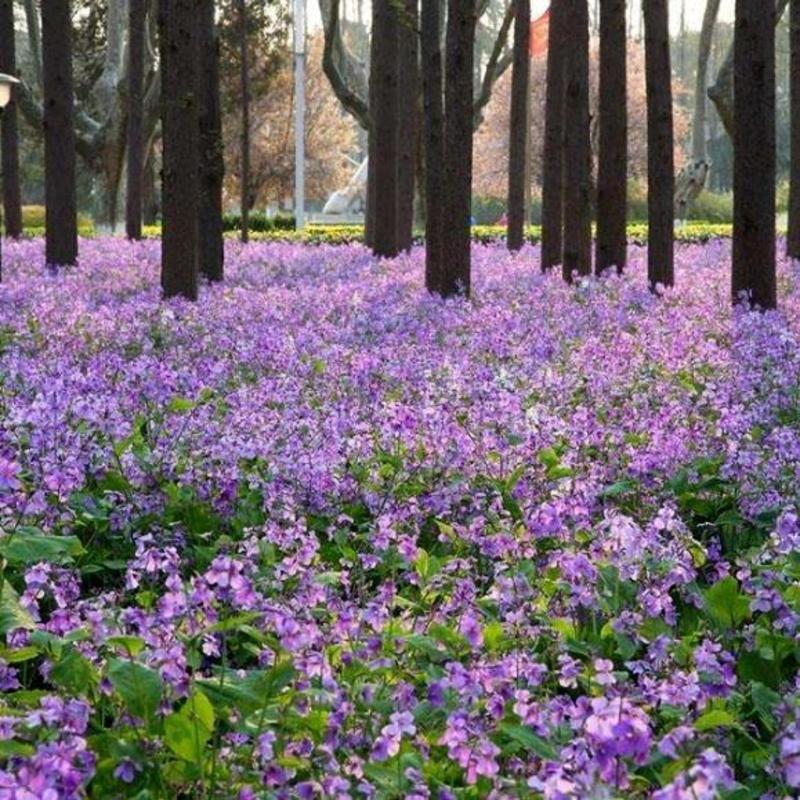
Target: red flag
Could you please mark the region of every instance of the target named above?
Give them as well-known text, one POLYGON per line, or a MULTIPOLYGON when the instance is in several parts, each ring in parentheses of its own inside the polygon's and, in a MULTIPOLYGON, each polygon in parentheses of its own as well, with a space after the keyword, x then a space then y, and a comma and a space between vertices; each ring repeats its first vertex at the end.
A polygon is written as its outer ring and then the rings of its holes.
POLYGON ((531 22, 530 31, 530 56, 533 58, 546 54, 548 49, 549 27, 549 16, 550 12, 549 9, 535 20, 531 22))

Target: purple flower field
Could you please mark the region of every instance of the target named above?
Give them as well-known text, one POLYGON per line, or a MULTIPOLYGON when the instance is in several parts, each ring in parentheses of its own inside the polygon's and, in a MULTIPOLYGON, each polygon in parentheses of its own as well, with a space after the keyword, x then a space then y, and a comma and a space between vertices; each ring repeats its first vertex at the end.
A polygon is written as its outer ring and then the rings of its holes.
POLYGON ((443 301, 425 295, 422 252, 379 263, 362 246, 228 245, 226 284, 205 289, 198 304, 159 301, 159 242, 83 241, 80 267, 56 276, 42 273, 42 241, 6 243, 0 301, 0 557, 0 799, 117 798, 533 798, 776 799, 796 796, 800 788, 800 270, 781 264, 779 313, 730 311, 728 241, 679 248, 676 290, 657 300, 646 289, 645 250, 633 248, 629 275, 568 287, 556 276, 541 277, 536 247, 511 258, 501 245, 475 248, 473 302, 443 301))

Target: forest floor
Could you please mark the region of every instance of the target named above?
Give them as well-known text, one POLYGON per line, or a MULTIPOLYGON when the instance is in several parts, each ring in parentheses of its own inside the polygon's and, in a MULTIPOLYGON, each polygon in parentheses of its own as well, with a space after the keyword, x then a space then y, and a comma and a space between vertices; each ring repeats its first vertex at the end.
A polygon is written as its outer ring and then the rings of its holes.
POLYGON ((565 286, 557 275, 541 276, 536 247, 512 257, 499 245, 475 247, 473 301, 441 301, 423 292, 423 253, 377 263, 362 246, 227 245, 227 282, 204 290, 198 303, 159 302, 158 241, 84 240, 79 268, 45 275, 42 242, 5 243, 0 305, 0 689, 0 797, 393 798, 781 798, 800 788, 800 521, 800 272, 780 264, 780 311, 766 314, 730 310, 730 242, 679 247, 676 289, 657 299, 646 290, 644 249, 633 247, 627 275, 565 286))

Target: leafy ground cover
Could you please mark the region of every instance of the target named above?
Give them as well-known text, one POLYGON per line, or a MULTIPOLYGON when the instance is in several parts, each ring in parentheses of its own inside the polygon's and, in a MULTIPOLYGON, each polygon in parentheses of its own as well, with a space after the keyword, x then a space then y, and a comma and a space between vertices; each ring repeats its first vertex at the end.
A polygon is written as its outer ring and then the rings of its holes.
POLYGON ((197 305, 158 301, 158 242, 84 241, 80 268, 57 276, 41 274, 42 243, 7 243, 0 299, 0 556, 0 798, 512 798, 784 798, 800 787, 799 646, 800 274, 781 264, 781 313, 731 313, 728 301, 729 244, 720 240, 679 249, 678 289, 657 301, 645 290, 644 251, 633 246, 629 275, 569 287, 539 273, 536 247, 511 258, 499 245, 475 247, 475 301, 441 301, 422 292, 422 253, 379 264, 361 246, 228 245, 228 282, 205 292, 197 305))

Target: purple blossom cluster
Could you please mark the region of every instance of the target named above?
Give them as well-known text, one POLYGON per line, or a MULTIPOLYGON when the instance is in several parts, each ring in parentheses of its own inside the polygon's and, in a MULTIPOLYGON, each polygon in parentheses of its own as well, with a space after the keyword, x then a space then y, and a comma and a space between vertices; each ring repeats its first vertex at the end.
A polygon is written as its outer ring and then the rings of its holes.
POLYGON ((800 790, 800 271, 780 264, 781 311, 762 314, 728 307, 729 243, 681 246, 676 288, 655 299, 646 288, 645 250, 631 247, 629 273, 570 285, 540 273, 537 247, 512 256, 499 246, 475 246, 473 301, 443 300, 424 294, 422 252, 377 262, 363 246, 228 245, 226 284, 204 288, 198 304, 159 300, 158 242, 85 241, 77 269, 43 275, 41 241, 5 244, 5 282, 0 287, 0 690, 0 800, 131 797, 278 798, 643 798, 790 797, 800 790))

